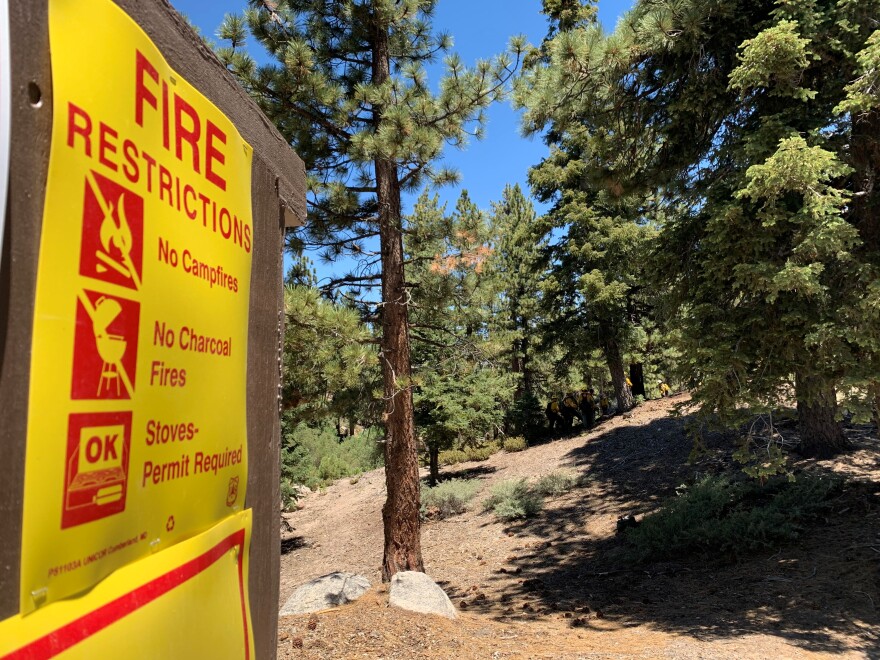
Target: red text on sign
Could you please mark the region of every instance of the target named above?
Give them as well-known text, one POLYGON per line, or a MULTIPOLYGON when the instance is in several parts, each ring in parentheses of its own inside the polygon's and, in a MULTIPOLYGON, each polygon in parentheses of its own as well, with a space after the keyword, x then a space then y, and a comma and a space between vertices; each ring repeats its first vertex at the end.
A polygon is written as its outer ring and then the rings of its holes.
POLYGON ((202 118, 194 107, 176 92, 169 93, 169 81, 160 78, 158 70, 140 51, 136 51, 135 64, 135 122, 143 128, 145 124, 145 106, 149 106, 160 115, 164 147, 170 151, 171 132, 174 139, 174 154, 179 161, 184 162, 184 144, 188 145, 193 171, 201 172, 200 163, 204 161, 204 175, 207 180, 222 190, 226 191, 226 180, 215 170, 226 163, 226 157, 219 145, 225 146, 227 142, 226 134, 210 120, 202 118), (173 123, 170 117, 169 104, 173 104, 173 123), (161 97, 161 113, 159 107, 159 93, 161 97))

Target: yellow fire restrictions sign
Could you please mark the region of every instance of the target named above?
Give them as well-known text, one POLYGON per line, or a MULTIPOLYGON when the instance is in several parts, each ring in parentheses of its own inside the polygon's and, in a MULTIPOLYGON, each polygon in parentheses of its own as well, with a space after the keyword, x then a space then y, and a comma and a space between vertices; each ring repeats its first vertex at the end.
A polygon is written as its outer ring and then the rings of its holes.
POLYGON ((89 588, 117 568, 201 532, 243 508, 247 475, 246 407, 247 335, 253 229, 251 206, 251 149, 226 116, 169 66, 145 33, 110 0, 49 0, 53 88, 53 131, 38 269, 30 379, 22 550, 21 613, 89 588))
POLYGON ((251 510, 225 519, 209 530, 166 551, 123 567, 84 596, 54 603, 27 616, 16 616, 0 622, 0 656, 11 659, 40 658, 114 658, 123 655, 130 660, 165 658, 255 658, 248 596, 249 544, 251 529, 251 510))

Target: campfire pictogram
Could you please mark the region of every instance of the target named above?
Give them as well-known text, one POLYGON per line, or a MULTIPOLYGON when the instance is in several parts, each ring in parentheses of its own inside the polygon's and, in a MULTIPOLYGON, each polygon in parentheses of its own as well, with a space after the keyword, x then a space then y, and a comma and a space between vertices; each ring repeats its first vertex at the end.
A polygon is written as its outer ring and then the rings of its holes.
POLYGON ((105 199, 103 194, 91 170, 87 175, 89 184, 102 211, 103 215, 100 227, 99 236, 102 249, 96 250, 95 255, 98 261, 96 268, 98 273, 107 272, 110 268, 120 275, 132 281, 136 289, 140 289, 141 283, 133 263, 131 254, 134 246, 131 229, 126 214, 124 201, 125 191, 121 192, 115 201, 105 199))

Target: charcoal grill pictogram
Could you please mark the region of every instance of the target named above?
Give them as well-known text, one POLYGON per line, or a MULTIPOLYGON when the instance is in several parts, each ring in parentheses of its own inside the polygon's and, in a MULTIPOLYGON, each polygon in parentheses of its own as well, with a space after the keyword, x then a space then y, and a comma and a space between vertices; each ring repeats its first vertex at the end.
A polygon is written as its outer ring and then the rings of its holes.
POLYGON ((139 303, 97 292, 81 290, 78 296, 78 306, 75 342, 72 399, 130 399, 134 393, 134 387, 138 342, 139 303))

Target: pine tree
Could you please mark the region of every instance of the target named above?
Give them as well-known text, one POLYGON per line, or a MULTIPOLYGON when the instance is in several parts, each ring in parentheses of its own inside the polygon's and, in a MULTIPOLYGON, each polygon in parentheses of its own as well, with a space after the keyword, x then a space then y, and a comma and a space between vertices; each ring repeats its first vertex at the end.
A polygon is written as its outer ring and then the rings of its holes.
POLYGON ((436 196, 421 195, 410 219, 405 245, 410 263, 410 279, 413 289, 412 314, 416 425, 428 449, 431 486, 436 483, 439 471, 438 452, 449 447, 480 443, 499 429, 503 418, 502 400, 509 387, 509 380, 500 366, 498 344, 489 334, 489 320, 493 295, 492 280, 488 266, 490 260, 489 229, 485 216, 470 200, 465 190, 457 202, 455 212, 447 217, 436 196))
POLYGON ((546 218, 561 234, 552 247, 551 268, 547 283, 548 295, 557 311, 556 330, 567 343, 575 357, 581 359, 594 347, 602 348, 620 413, 631 409, 635 404, 625 369, 624 352, 637 326, 649 312, 643 296, 645 274, 642 268, 656 230, 646 220, 646 207, 633 197, 619 198, 607 191, 594 189, 579 181, 560 176, 559 163, 564 160, 577 171, 582 165, 574 154, 578 152, 569 145, 571 156, 559 149, 553 157, 531 171, 530 180, 539 196, 557 200, 546 218))
POLYGON ((378 362, 370 329, 362 324, 355 310, 336 305, 321 297, 320 293, 316 288, 297 285, 285 287, 284 296, 285 327, 282 368, 282 408, 293 411, 290 423, 311 422, 330 417, 349 416, 353 401, 372 399, 370 389, 376 380, 374 371, 378 371, 378 362))
POLYGON ((640 189, 658 192, 679 207, 662 231, 662 263, 679 300, 679 321, 684 352, 704 413, 719 413, 733 425, 746 403, 754 412, 780 405, 793 387, 797 397, 802 451, 810 455, 830 455, 846 446, 835 417, 839 387, 860 400, 876 386, 877 358, 878 199, 874 184, 879 161, 876 97, 876 2, 708 2, 664 0, 638 3, 607 39, 593 27, 558 34, 543 50, 545 68, 531 81, 532 92, 544 98, 526 118, 536 125, 549 120, 558 135, 574 135, 591 149, 584 178, 626 194, 640 189), (554 103, 549 93, 560 84, 565 90, 554 103))
POLYGON ((517 90, 516 102, 526 110, 523 123, 526 132, 544 131, 545 140, 551 147, 551 155, 530 171, 530 183, 537 198, 555 203, 545 219, 559 236, 552 249, 549 297, 559 316, 555 327, 561 341, 567 341, 575 355, 585 356, 597 345, 604 353, 620 411, 632 409, 634 401, 624 367, 623 350, 638 320, 645 312, 640 290, 644 288, 643 266, 654 231, 645 215, 650 195, 625 187, 620 172, 637 166, 642 156, 638 148, 618 153, 616 134, 638 122, 637 112, 620 109, 604 83, 620 64, 619 42, 604 37, 592 2, 545 0, 544 11, 551 23, 548 37, 531 60, 517 90))
POLYGON ((509 347, 506 351, 511 371, 517 379, 512 399, 514 404, 524 398, 535 399, 536 393, 535 373, 537 369, 535 361, 540 342, 535 337, 541 312, 540 300, 545 261, 546 239, 543 228, 539 225, 533 205, 524 195, 520 185, 505 186, 500 202, 492 202, 491 229, 494 244, 489 266, 498 296, 497 311, 493 316, 496 334, 500 333, 509 347))
MULTIPOLYGON (((447 72, 436 95, 428 87, 424 66, 450 45, 447 36, 433 37, 429 24, 436 0, 251 0, 246 16, 247 27, 278 64, 258 67, 241 47, 246 31, 241 18, 228 17, 219 35, 232 44, 219 54, 301 156, 309 173, 309 223, 305 231, 291 237, 291 243, 325 246, 328 258, 344 254, 362 257, 360 269, 334 284, 369 287, 380 281, 377 319, 381 328, 381 358, 384 386, 386 442, 385 449, 387 499, 383 511, 385 544, 382 573, 384 581, 400 570, 422 570, 419 521, 419 486, 411 388, 408 307, 410 295, 405 279, 400 191, 416 189, 429 179, 440 183, 453 175, 433 168, 445 144, 462 145, 469 132, 480 134, 485 106, 503 95, 505 82, 516 66, 506 55, 466 70, 455 56, 447 57, 447 72), (379 241, 378 254, 369 250, 371 238, 379 241)), ((521 46, 513 44, 517 59, 521 46)))

